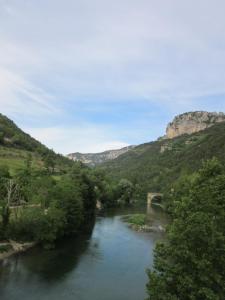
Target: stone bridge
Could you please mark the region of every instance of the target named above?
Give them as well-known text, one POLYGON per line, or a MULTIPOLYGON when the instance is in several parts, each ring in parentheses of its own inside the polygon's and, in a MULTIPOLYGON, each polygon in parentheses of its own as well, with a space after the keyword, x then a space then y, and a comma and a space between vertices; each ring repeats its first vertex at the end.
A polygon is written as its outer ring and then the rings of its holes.
POLYGON ((148 193, 147 196, 147 204, 150 205, 151 205, 153 200, 155 199, 153 198, 160 198, 160 200, 163 196, 163 194, 161 193, 148 193))

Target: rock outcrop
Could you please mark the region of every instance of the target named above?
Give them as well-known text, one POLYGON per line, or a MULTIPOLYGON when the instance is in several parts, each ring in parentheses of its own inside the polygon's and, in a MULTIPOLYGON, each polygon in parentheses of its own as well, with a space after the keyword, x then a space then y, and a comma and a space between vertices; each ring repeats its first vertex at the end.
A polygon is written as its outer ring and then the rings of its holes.
POLYGON ((80 153, 78 152, 69 154, 67 157, 75 161, 81 161, 81 162, 90 166, 95 166, 95 165, 103 163, 109 160, 112 160, 127 152, 136 146, 129 146, 116 150, 110 150, 99 153, 85 153, 87 154, 80 153))
POLYGON ((205 129, 212 126, 217 123, 221 122, 225 122, 225 114, 221 112, 220 113, 212 112, 213 113, 202 111, 198 111, 194 112, 190 112, 186 113, 176 116, 172 122, 168 124, 166 131, 166 135, 165 138, 170 139, 171 139, 184 134, 191 134, 205 129))

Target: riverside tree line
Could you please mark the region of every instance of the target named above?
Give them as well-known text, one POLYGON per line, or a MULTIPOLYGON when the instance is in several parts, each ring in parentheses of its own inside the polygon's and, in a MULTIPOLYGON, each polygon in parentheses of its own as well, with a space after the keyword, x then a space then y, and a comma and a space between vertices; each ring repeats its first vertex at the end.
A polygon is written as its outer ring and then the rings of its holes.
POLYGON ((87 229, 89 223, 91 223, 95 215, 96 205, 97 199, 101 202, 103 208, 111 207, 119 204, 127 204, 132 197, 133 189, 133 185, 127 180, 122 180, 118 183, 113 183, 103 172, 90 169, 79 163, 74 163, 68 168, 60 173, 55 171, 54 164, 54 160, 49 157, 44 158, 45 168, 37 169, 32 169, 32 159, 30 155, 25 162, 24 167, 19 170, 12 176, 7 167, 0 167, 0 240, 8 240, 10 239, 22 242, 29 241, 33 241, 41 243, 46 247, 52 247, 56 240, 67 235, 76 234, 87 229))

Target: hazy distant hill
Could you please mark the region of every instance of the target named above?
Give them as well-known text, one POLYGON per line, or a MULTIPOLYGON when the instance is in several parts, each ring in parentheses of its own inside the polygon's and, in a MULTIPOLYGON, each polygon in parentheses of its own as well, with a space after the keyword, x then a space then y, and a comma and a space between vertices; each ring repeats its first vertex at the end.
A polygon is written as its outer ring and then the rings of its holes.
POLYGON ((116 158, 134 148, 136 146, 130 146, 115 150, 109 150, 99 153, 85 153, 87 154, 77 152, 69 154, 67 157, 75 161, 81 161, 81 162, 90 166, 94 166, 116 158))

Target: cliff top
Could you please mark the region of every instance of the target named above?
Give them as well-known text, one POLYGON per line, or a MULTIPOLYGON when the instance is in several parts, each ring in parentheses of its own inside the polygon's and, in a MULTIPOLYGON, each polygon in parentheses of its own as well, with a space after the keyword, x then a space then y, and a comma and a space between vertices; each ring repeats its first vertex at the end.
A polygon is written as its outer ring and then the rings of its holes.
POLYGON ((166 138, 173 138, 183 134, 191 134, 205 129, 219 122, 224 122, 225 120, 225 114, 222 112, 214 112, 198 111, 194 111, 192 112, 187 112, 179 115, 174 118, 172 122, 168 124, 166 131, 166 138))

